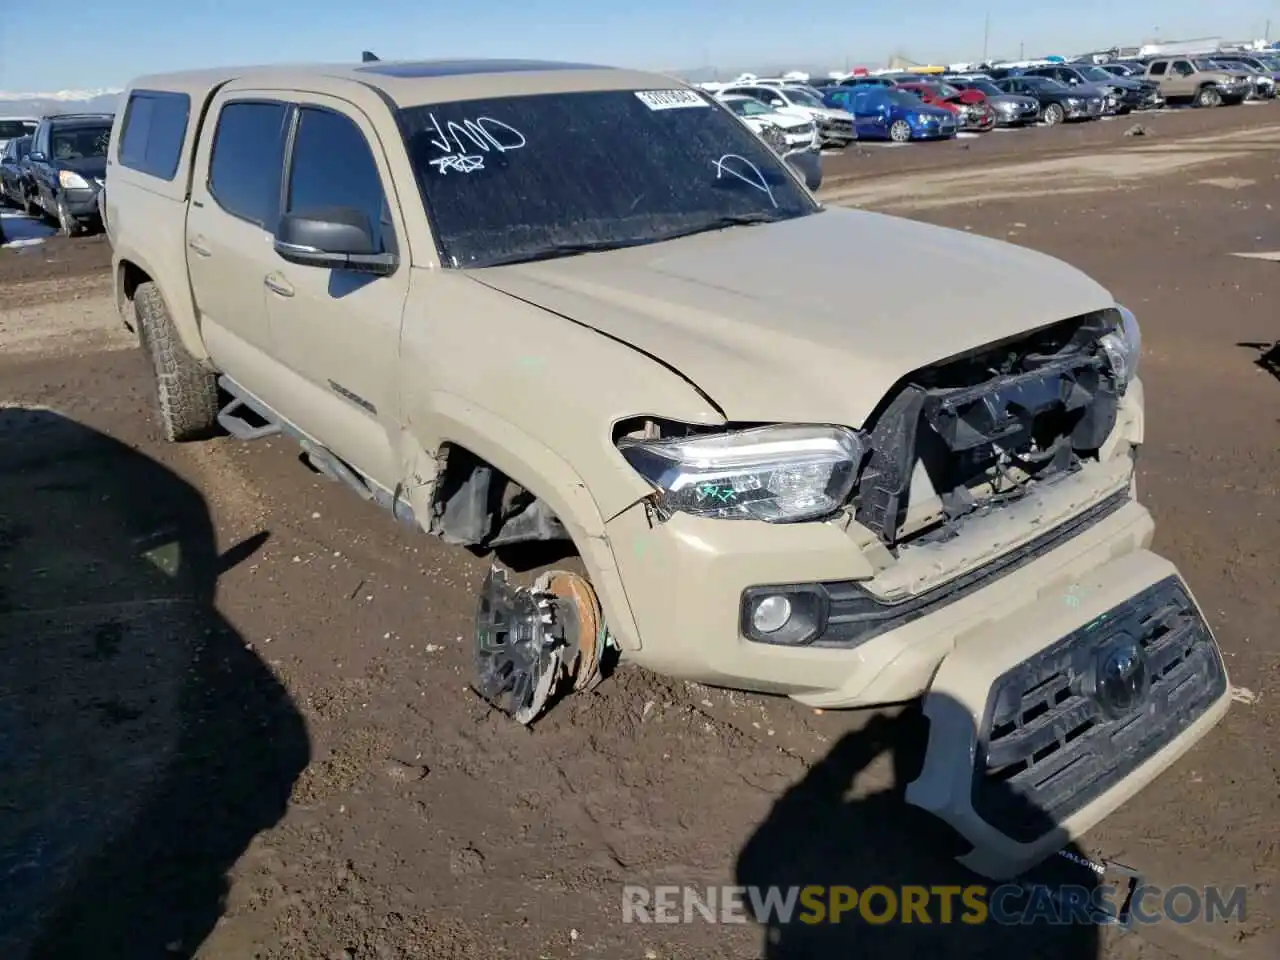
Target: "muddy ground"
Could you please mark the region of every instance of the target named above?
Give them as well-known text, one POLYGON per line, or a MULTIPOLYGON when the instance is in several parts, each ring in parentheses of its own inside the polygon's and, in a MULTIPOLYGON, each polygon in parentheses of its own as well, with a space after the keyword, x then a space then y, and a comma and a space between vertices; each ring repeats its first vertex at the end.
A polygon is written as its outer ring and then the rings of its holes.
MULTIPOLYGON (((847 956, 1275 957, 1280 799, 1280 675, 1276 659, 1280 371, 1265 350, 1280 334, 1280 264, 1232 255, 1280 249, 1280 105, 1143 117, 1151 137, 1123 138, 1125 121, 833 158, 826 197, 1008 240, 1062 257, 1106 283, 1144 322, 1148 430, 1139 488, 1158 521, 1157 547, 1180 565, 1219 634, 1239 702, 1207 740, 1078 844, 1083 854, 1123 861, 1157 883, 1248 887, 1244 922, 1160 926, 1138 934, 1081 928, 841 927, 820 939, 743 924, 624 925, 622 884, 966 883, 901 812, 894 786, 920 735, 914 713, 816 713, 786 701, 691 687, 625 667, 593 693, 565 701, 531 731, 495 715, 468 690, 471 599, 488 561, 417 536, 309 472, 283 441, 166 446, 157 441, 144 362, 112 315, 103 240, 62 240, 0 253, 0 402, 12 409, 0 416, 0 672, 0 952, 7 958, 454 958, 669 958, 847 956)), ((928 289, 928 265, 887 281, 928 289)))

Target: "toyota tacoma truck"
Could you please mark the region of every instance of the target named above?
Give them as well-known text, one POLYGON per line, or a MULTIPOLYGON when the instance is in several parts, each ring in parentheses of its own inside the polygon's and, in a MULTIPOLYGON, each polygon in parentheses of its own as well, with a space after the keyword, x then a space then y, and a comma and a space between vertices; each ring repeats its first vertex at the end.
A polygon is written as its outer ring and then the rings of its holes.
POLYGON ((923 700, 930 741, 907 800, 949 823, 965 863, 993 877, 1017 874, 1108 814, 1203 737, 1228 709, 1227 675, 1212 631, 1175 565, 1151 551, 1153 519, 1136 497, 1134 463, 1145 433, 1138 320, 1102 287, 1066 264, 1022 247, 874 213, 821 205, 774 152, 711 96, 659 75, 586 65, 517 61, 382 62, 215 70, 139 78, 128 87, 111 136, 107 199, 117 304, 154 369, 156 413, 167 439, 292 437, 316 469, 428 534, 499 557, 508 545, 561 542, 572 561, 525 576, 496 561, 476 589, 475 689, 522 723, 534 720, 554 698, 593 685, 616 658, 687 680, 788 696, 810 706, 837 709, 923 700), (930 262, 929 291, 884 281, 930 262), (837 293, 852 280, 865 292, 856 305, 837 293))
POLYGON ((1158 82, 1161 95, 1170 103, 1190 103, 1195 106, 1207 108, 1243 102, 1254 88, 1248 75, 1242 71, 1223 69, 1211 61, 1181 57, 1151 60, 1147 65, 1145 79, 1158 82))

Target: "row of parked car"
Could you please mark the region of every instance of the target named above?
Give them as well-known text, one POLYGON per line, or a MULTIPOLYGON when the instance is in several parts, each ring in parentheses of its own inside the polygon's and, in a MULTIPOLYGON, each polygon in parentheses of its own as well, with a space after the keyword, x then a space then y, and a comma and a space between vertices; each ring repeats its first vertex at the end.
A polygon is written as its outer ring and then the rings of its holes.
POLYGON ((704 85, 755 129, 777 128, 793 146, 809 141, 816 147, 842 147, 857 139, 901 141, 947 139, 961 132, 985 132, 994 128, 1079 122, 1182 103, 1202 108, 1274 98, 1280 77, 1280 56, 1234 54, 1214 57, 1162 57, 1105 63, 1050 63, 959 74, 911 73, 848 76, 802 83, 780 79, 749 78, 730 84, 704 85))
POLYGON ((66 113, 43 118, 18 118, 0 119, 0 201, 30 214, 55 221, 62 235, 71 236, 102 225, 100 195, 105 181, 107 149, 114 116, 109 113, 66 113))
MULTIPOLYGON (((810 83, 745 77, 732 84, 707 85, 719 100, 799 168, 812 189, 821 182, 821 168, 813 155, 822 147, 842 147, 860 138, 904 142, 952 138, 963 131, 1084 121, 1183 102, 1203 109, 1252 100, 1275 99, 1280 77, 1280 53, 1258 52, 1197 56, 1166 56, 1111 62, 1051 62, 959 74, 902 72, 835 77, 810 83)), ((103 224, 102 196, 113 113, 79 113, 36 118, 0 118, 0 201, 56 222, 61 233, 70 236, 103 224)))

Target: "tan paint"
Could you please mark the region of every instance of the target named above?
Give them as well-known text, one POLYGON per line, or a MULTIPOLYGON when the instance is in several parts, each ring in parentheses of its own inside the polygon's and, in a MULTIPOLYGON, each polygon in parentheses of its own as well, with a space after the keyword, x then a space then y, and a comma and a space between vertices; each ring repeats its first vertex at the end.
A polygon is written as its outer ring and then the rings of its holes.
MULTIPOLYGON (((1154 523, 1136 500, 1016 569, 932 612, 851 649, 777 647, 747 642, 736 623, 742 590, 758 584, 857 580, 880 598, 909 598, 982 566, 1117 491, 1135 489, 1130 451, 1143 436, 1143 387, 1133 382, 1099 462, 999 513, 950 544, 891 552, 852 518, 780 525, 676 516, 659 522, 647 507, 651 489, 618 453, 612 438, 619 422, 643 416, 715 427, 728 421, 815 422, 859 426, 900 377, 918 368, 1113 302, 1107 291, 1068 265, 1023 248, 881 215, 831 209, 795 221, 556 261, 471 271, 442 268, 390 106, 554 91, 672 87, 676 81, 656 75, 593 69, 402 79, 334 66, 228 69, 140 79, 132 87, 189 91, 207 122, 190 130, 179 183, 161 188, 113 168, 109 200, 117 262, 145 270, 160 286, 185 342, 309 435, 406 500, 425 526, 443 445, 462 445, 542 498, 571 532, 612 633, 634 662, 687 679, 784 694, 816 707, 845 707, 902 701, 930 691, 953 698, 977 717, 994 676, 1072 629, 1054 593, 1092 576, 1094 606, 1111 607, 1173 567, 1148 552, 1154 523), (223 213, 207 184, 211 124, 226 101, 251 95, 324 105, 353 119, 371 145, 390 207, 402 260, 397 271, 338 301, 323 288, 328 272, 289 265, 275 253, 267 229, 223 213), (378 408, 363 414, 336 398, 327 380, 338 379, 378 408), (926 260, 931 265, 928 289, 894 281, 926 260), (294 288, 288 304, 264 284, 294 288)), ((928 767, 912 798, 981 842, 973 864, 986 870, 1046 851, 1009 849, 1007 839, 975 825, 958 781, 972 769, 962 730, 936 733, 928 767)), ((1065 825, 1070 832, 1086 829, 1202 735, 1221 714, 1216 706, 1162 753, 1065 825)))

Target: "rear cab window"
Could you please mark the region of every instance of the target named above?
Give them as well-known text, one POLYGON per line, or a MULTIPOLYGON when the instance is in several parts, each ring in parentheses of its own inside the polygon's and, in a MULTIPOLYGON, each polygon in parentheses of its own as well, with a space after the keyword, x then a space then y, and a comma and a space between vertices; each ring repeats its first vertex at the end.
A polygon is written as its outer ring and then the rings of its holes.
POLYGON ((0 119, 0 140, 8 141, 31 135, 36 125, 28 121, 8 119, 0 119))
POLYGON ((179 167, 190 115, 191 99, 186 93, 145 90, 132 92, 126 105, 118 152, 118 161, 125 167, 168 181, 173 180, 179 167))
POLYGON ((286 137, 292 108, 283 102, 270 100, 232 100, 224 104, 219 114, 212 144, 207 186, 210 194, 224 212, 274 233, 278 224, 286 137))

